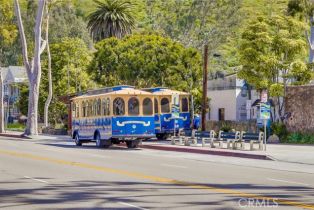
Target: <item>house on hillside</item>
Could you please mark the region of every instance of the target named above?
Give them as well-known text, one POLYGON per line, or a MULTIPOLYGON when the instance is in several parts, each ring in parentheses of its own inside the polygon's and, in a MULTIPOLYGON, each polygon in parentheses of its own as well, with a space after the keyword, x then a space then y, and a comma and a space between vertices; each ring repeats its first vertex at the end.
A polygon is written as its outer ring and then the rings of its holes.
POLYGON ((208 80, 207 95, 210 99, 210 112, 208 113, 207 120, 220 121, 228 120, 235 121, 243 121, 247 120, 256 119, 258 114, 257 111, 257 107, 253 106, 259 98, 259 94, 253 89, 243 80, 238 78, 236 73, 226 74, 219 72, 217 72, 214 77, 208 80))
POLYGON ((6 119, 8 123, 11 123, 15 120, 20 116, 20 111, 17 106, 16 104, 20 96, 20 84, 27 84, 28 79, 25 67, 21 66, 11 66, 2 68, 1 69, 3 79, 4 93, 4 107, 5 119, 6 119))

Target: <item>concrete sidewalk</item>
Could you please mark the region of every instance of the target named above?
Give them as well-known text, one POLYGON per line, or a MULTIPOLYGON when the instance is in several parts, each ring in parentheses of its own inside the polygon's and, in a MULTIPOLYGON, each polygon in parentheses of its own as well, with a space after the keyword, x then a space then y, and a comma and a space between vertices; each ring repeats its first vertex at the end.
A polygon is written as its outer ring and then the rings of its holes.
MULTIPOLYGON (((161 150, 181 152, 185 152, 194 153, 216 155, 227 156, 247 158, 256 159, 264 159, 295 163, 306 164, 314 165, 314 145, 303 145, 281 144, 267 144, 267 151, 256 150, 250 151, 247 143, 245 150, 236 150, 228 149, 210 148, 209 146, 203 147, 199 144, 194 146, 172 145, 170 141, 144 141, 141 147, 145 148, 161 150)), ((226 145, 223 146, 226 147, 226 145)))
MULTIPOLYGON (((267 151, 256 150, 252 151, 249 150, 249 144, 246 144, 245 150, 236 150, 228 149, 210 148, 209 146, 203 147, 200 143, 194 146, 171 145, 171 141, 167 141, 147 140, 149 141, 144 141, 140 147, 142 148, 158 150, 180 152, 202 154, 235 157, 255 159, 271 160, 287 162, 294 163, 307 164, 314 165, 314 145, 302 145, 280 144, 267 144, 267 151)), ((50 141, 65 140, 72 141, 70 136, 66 136, 46 135, 42 134, 37 136, 27 137, 23 137, 21 132, 7 132, 9 133, 0 134, 0 136, 8 137, 29 139, 38 140, 46 140, 50 141)))

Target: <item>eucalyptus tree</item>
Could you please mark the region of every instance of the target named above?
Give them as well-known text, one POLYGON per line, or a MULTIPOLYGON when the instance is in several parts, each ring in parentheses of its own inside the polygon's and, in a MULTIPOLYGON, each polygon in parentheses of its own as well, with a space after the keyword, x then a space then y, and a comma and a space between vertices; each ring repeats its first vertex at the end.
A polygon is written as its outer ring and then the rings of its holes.
POLYGON ((135 20, 134 15, 132 11, 133 4, 129 1, 121 0, 106 0, 102 1, 94 0, 97 6, 95 11, 88 15, 88 24, 87 26, 94 40, 98 41, 109 37, 113 37, 122 38, 125 34, 130 34, 135 25, 135 20))
POLYGON ((36 17, 35 21, 34 36, 34 50, 32 59, 29 56, 28 47, 25 35, 24 27, 21 15, 19 0, 15 0, 15 13, 17 20, 19 31, 20 39, 22 47, 22 52, 24 65, 26 70, 29 82, 29 96, 28 105, 27 122, 25 131, 25 135, 38 135, 38 107, 39 93, 39 89, 41 78, 41 55, 44 50, 46 46, 46 41, 43 41, 42 36, 42 25, 46 0, 38 0, 38 5, 36 17))
POLYGON ((48 118, 49 108, 52 98, 53 94, 52 83, 51 61, 51 55, 49 41, 49 23, 50 17, 49 8, 49 4, 53 3, 53 2, 48 0, 45 7, 46 18, 45 37, 47 44, 47 48, 48 66, 48 71, 47 75, 48 83, 48 94, 47 99, 44 106, 44 126, 48 128, 49 122, 48 118))

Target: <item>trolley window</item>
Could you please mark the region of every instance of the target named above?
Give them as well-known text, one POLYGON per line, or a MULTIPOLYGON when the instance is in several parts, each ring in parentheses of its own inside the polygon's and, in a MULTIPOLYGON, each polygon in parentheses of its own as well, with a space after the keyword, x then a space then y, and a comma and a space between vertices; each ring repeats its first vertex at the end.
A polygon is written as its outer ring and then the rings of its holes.
POLYGON ((114 115, 124 115, 125 111, 125 104, 123 99, 119 97, 117 98, 115 98, 113 102, 113 111, 114 115))
POLYGON ((76 103, 71 102, 72 112, 72 118, 76 117, 76 103))
POLYGON ((107 99, 103 99, 102 102, 102 111, 103 109, 102 114, 102 115, 106 116, 107 114, 107 99))
POLYGON ((153 107, 152 100, 149 98, 145 98, 143 101, 143 115, 152 115, 153 113, 153 107))
POLYGON ((110 115, 110 100, 111 99, 107 98, 106 102, 107 110, 106 108, 107 112, 106 115, 110 115))
POLYGON ((139 115, 139 100, 135 97, 131 97, 128 101, 128 114, 131 115, 139 115))
POLYGON ((86 117, 86 104, 84 100, 82 103, 82 116, 85 117, 86 117))
POLYGON ((181 99, 181 111, 184 112, 188 112, 189 111, 188 104, 188 99, 185 97, 181 99))
POLYGON ((92 116, 93 110, 93 102, 94 101, 90 100, 88 102, 88 112, 87 116, 90 117, 92 116))
POLYGON ((97 114, 97 110, 98 106, 97 101, 98 100, 94 99, 93 104, 92 116, 96 116, 97 114))
POLYGON ((101 101, 99 98, 97 101, 97 114, 98 116, 101 115, 101 101))
POLYGON ((154 102, 154 110, 155 114, 158 114, 158 101, 155 97, 154 102))
POLYGON ((77 118, 80 117, 79 114, 80 106, 79 108, 79 103, 76 103, 75 106, 76 107, 75 110, 76 113, 75 114, 77 118))
POLYGON ((162 98, 161 103, 161 112, 164 113, 169 113, 170 112, 170 108, 169 99, 167 98, 162 98))

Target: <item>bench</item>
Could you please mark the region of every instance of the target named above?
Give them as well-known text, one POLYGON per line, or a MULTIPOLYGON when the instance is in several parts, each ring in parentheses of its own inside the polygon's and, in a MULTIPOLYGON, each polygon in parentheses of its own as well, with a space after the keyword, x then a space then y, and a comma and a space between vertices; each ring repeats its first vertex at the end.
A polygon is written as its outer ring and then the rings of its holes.
POLYGON ((216 133, 212 130, 210 131, 199 131, 195 133, 195 138, 196 136, 197 141, 201 141, 202 143, 202 147, 205 147, 207 142, 209 142, 211 147, 213 147, 213 141, 215 137, 216 133))
POLYGON ((255 143, 259 145, 259 150, 262 150, 263 148, 263 144, 264 134, 263 132, 257 133, 251 133, 243 132, 242 130, 240 138, 241 149, 245 150, 245 143, 248 142, 250 143, 250 150, 253 150, 254 148, 254 143, 255 143))
POLYGON ((217 139, 212 139, 213 143, 215 142, 219 142, 219 147, 222 148, 223 148, 223 142, 226 141, 227 143, 227 149, 229 149, 231 148, 230 144, 232 144, 232 149, 235 149, 236 147, 236 142, 239 142, 240 140, 240 133, 239 131, 233 132, 229 132, 219 131, 219 134, 217 139))
POLYGON ((214 137, 215 137, 215 133, 212 129, 212 131, 195 131, 194 135, 193 135, 189 137, 185 137, 185 145, 189 146, 190 144, 190 142, 195 145, 197 145, 197 143, 201 141, 202 143, 202 147, 204 147, 206 143, 206 141, 209 141, 211 144, 209 145, 212 145, 212 143, 211 143, 214 137))
POLYGON ((186 137, 192 137, 194 136, 194 132, 193 131, 189 129, 189 130, 180 131, 178 132, 178 136, 171 136, 171 144, 174 145, 175 145, 178 140, 179 144, 182 144, 186 137), (183 136, 180 134, 184 134, 183 136))
POLYGON ((195 145, 197 145, 197 140, 196 136, 199 131, 193 130, 187 130, 189 131, 185 132, 184 141, 184 145, 186 146, 190 146, 191 143, 195 145))

